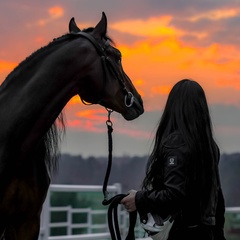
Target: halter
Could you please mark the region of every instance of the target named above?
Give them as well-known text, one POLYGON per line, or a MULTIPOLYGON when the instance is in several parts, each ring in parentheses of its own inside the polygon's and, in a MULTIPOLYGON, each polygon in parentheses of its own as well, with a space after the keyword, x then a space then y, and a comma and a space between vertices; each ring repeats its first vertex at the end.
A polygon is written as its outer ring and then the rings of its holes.
MULTIPOLYGON (((103 47, 99 44, 99 43, 93 36, 88 33, 84 32, 78 32, 76 34, 86 38, 87 39, 91 42, 96 49, 100 56, 103 64, 105 74, 108 75, 109 70, 117 79, 120 83, 122 87, 122 89, 125 94, 125 106, 129 108, 130 106, 131 108, 134 102, 137 104, 138 104, 133 94, 129 91, 127 89, 124 80, 119 76, 121 75, 119 71, 114 67, 114 63, 112 61, 107 55, 105 51, 106 48, 110 45, 109 40, 106 41, 103 47)), ((84 104, 86 103, 84 102, 86 101, 82 100, 84 104)))

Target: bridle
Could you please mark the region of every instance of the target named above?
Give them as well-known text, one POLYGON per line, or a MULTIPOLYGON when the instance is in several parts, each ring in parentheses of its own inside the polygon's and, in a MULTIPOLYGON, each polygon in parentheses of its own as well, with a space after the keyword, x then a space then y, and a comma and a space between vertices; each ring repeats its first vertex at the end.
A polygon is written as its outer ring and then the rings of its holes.
MULTIPOLYGON (((138 105, 139 105, 138 101, 135 98, 132 92, 130 92, 127 88, 124 79, 120 76, 122 75, 118 69, 113 65, 115 65, 112 60, 108 57, 106 51, 105 51, 108 46, 110 46, 110 41, 108 40, 107 39, 104 45, 105 46, 101 46, 97 40, 91 35, 88 33, 84 32, 80 31, 82 32, 74 33, 70 33, 72 34, 79 35, 89 40, 93 45, 96 49, 101 58, 101 60, 103 64, 104 71, 106 76, 106 78, 110 78, 112 76, 109 76, 109 72, 116 77, 116 78, 119 82, 125 95, 125 106, 129 108, 130 106, 131 108, 134 103, 138 105)), ((96 103, 100 103, 101 102, 101 98, 100 100, 96 103)), ((82 100, 83 102, 85 101, 83 100, 82 100)))

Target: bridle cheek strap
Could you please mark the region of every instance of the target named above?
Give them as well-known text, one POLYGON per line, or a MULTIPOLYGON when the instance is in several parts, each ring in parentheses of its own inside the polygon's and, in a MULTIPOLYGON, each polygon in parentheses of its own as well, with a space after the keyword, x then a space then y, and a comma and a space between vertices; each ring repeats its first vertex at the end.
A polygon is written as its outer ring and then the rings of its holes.
POLYGON ((124 82, 120 76, 120 73, 117 71, 116 70, 113 63, 112 63, 111 59, 105 56, 101 56, 103 67, 105 74, 106 79, 111 79, 113 75, 117 80, 118 80, 122 87, 123 93, 124 91, 125 97, 124 102, 126 107, 132 107, 133 104, 138 102, 135 99, 134 95, 129 91, 127 89, 124 82))
MULTIPOLYGON (((103 48, 100 45, 93 36, 85 32, 79 32, 75 35, 79 35, 84 37, 88 39, 93 45, 94 46, 101 57, 102 62, 104 70, 106 77, 106 79, 110 79, 111 77, 109 73, 110 71, 114 77, 115 76, 121 85, 123 90, 125 94, 125 106, 128 107, 132 107, 133 103, 135 103, 138 105, 139 105, 132 93, 126 89, 126 86, 124 81, 121 77, 120 75, 123 75, 118 71, 117 71, 113 63, 110 58, 106 55, 105 50, 105 48, 109 46, 109 40, 107 40, 103 48)), ((98 102, 98 103, 101 102, 101 98, 98 102)))

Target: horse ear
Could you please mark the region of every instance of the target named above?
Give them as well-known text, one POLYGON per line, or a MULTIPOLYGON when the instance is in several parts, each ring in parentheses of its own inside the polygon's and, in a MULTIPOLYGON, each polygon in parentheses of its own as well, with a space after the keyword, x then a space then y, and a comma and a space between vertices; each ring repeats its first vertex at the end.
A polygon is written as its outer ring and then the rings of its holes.
POLYGON ((78 28, 78 27, 75 21, 74 17, 72 18, 71 19, 69 23, 69 32, 72 33, 77 33, 82 31, 78 28))
POLYGON ((93 31, 93 35, 96 37, 100 37, 101 38, 105 36, 107 31, 107 18, 104 12, 102 12, 102 17, 98 24, 95 27, 93 31))

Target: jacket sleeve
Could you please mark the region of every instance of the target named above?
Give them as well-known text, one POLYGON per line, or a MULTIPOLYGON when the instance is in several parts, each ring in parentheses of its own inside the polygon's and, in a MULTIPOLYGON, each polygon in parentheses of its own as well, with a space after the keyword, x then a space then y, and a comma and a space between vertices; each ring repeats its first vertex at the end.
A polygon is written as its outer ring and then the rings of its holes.
POLYGON ((184 200, 186 193, 186 175, 187 153, 185 145, 180 147, 176 147, 166 148, 163 155, 164 167, 163 187, 159 190, 143 190, 136 193, 135 201, 137 210, 140 216, 145 217, 148 212, 157 212, 164 217, 170 214, 174 210, 172 209, 180 207, 184 200))

